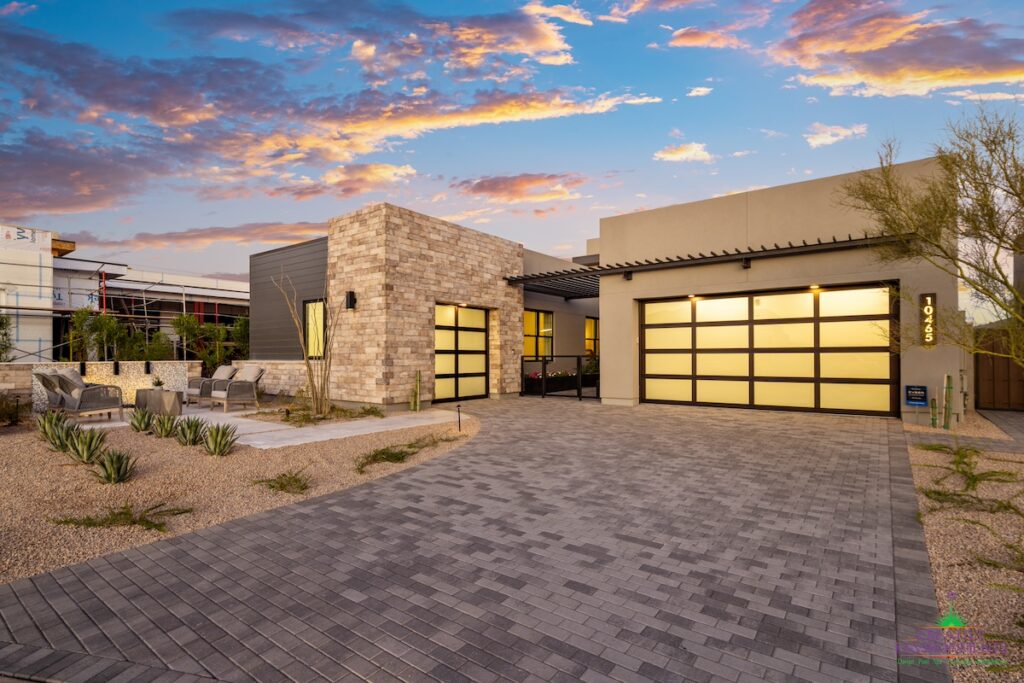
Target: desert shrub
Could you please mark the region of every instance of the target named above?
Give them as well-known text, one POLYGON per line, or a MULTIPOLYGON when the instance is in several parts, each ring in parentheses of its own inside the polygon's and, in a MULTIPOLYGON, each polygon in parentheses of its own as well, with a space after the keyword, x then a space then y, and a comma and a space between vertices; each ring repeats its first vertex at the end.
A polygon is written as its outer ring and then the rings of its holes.
POLYGON ((206 431, 204 445, 209 454, 217 456, 226 456, 231 450, 238 440, 236 427, 224 424, 216 424, 209 427, 206 431))
POLYGON ((188 417, 178 421, 175 433, 175 437, 179 443, 184 446, 194 446, 203 443, 207 429, 206 423, 201 419, 197 417, 188 417))
POLYGON ((102 483, 113 484, 123 483, 133 477, 136 467, 136 459, 124 451, 114 450, 108 450, 98 457, 94 463, 95 467, 93 473, 102 483))
POLYGON ((65 517, 51 520, 54 524, 75 526, 87 528, 102 528, 122 526, 139 526, 147 530, 166 531, 166 523, 163 519, 192 512, 192 508, 181 508, 167 507, 163 502, 138 511, 127 503, 119 508, 110 507, 102 516, 65 517))
POLYGON ((68 452, 70 438, 78 431, 78 426, 69 421, 65 413, 58 411, 49 410, 37 416, 36 421, 40 437, 50 446, 51 450, 62 452, 68 452))
POLYGON ((370 465, 381 463, 400 463, 422 450, 443 443, 452 442, 461 438, 456 436, 446 436, 428 435, 403 445, 389 446, 377 449, 358 458, 355 465, 356 472, 362 475, 370 465))
POLYGON ((177 417, 172 415, 161 415, 155 417, 152 427, 152 433, 159 438, 168 438, 176 435, 178 421, 177 417))
POLYGON ((300 470, 289 470, 271 478, 255 480, 253 485, 261 485, 275 491, 296 494, 302 493, 309 489, 310 485, 310 478, 304 474, 304 469, 300 470))
POLYGON ((154 419, 154 414, 150 411, 144 408, 137 408, 133 411, 130 423, 131 429, 136 432, 143 433, 148 433, 152 427, 154 419))
POLYGON ((98 460, 105 450, 106 434, 103 430, 96 429, 88 430, 78 429, 68 441, 68 454, 72 459, 81 464, 92 465, 98 460))

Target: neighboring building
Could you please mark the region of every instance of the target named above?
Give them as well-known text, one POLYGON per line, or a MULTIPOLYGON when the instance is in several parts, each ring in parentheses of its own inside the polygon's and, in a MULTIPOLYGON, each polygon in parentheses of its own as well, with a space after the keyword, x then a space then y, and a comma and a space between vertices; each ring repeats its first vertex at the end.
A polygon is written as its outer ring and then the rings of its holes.
MULTIPOLYGON (((328 237, 252 256, 252 359, 268 368, 267 390, 291 392, 305 385, 298 334, 272 279, 288 276, 302 305, 303 333, 313 348, 322 336, 323 298, 345 301, 334 342, 331 394, 333 400, 404 405, 420 371, 423 400, 456 400, 516 393, 537 361, 522 358, 553 357, 548 369, 575 370, 577 356, 592 350, 600 356, 600 398, 606 403, 625 405, 655 402, 884 415, 902 415, 905 386, 927 387, 928 398, 941 398, 944 376, 952 377, 955 414, 971 406, 971 359, 958 348, 921 339, 923 295, 938 307, 957 307, 957 280, 923 261, 881 262, 867 217, 838 205, 838 191, 848 176, 838 176, 603 219, 599 239, 588 242, 588 255, 573 263, 523 249, 521 245, 387 204, 374 205, 331 221, 328 237)), ((914 176, 932 173, 932 161, 901 165, 901 172, 914 176)))
POLYGON ((0 226, 0 312, 10 315, 14 322, 14 349, 12 354, 16 362, 39 362, 67 358, 67 336, 71 314, 81 308, 113 315, 151 333, 162 331, 174 338, 171 320, 182 313, 192 313, 202 321, 230 324, 238 317, 248 315, 248 282, 138 270, 125 264, 70 257, 76 245, 48 231, 14 226, 0 226))

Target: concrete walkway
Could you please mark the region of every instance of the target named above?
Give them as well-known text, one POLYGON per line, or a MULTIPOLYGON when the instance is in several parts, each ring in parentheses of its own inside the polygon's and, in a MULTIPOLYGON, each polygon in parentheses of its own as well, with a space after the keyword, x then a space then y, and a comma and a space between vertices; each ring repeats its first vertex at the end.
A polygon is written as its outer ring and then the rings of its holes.
MULTIPOLYGON (((247 418, 250 413, 238 412, 226 412, 192 406, 184 407, 183 417, 197 416, 211 424, 229 424, 235 427, 239 436, 238 443, 261 449, 285 447, 420 426, 454 422, 457 414, 448 410, 431 409, 415 413, 401 413, 383 418, 369 417, 345 421, 330 422, 303 427, 296 427, 283 423, 247 418)), ((92 420, 82 423, 84 429, 109 429, 129 426, 129 422, 92 420)))
POLYGON ((896 649, 937 617, 903 431, 898 421, 876 418, 647 405, 631 408, 556 399, 522 398, 465 405, 483 421, 478 437, 449 454, 384 479, 112 555, 0 587, 0 673, 63 681, 223 680, 228 681, 698 681, 946 681, 943 667, 898 664, 896 649))

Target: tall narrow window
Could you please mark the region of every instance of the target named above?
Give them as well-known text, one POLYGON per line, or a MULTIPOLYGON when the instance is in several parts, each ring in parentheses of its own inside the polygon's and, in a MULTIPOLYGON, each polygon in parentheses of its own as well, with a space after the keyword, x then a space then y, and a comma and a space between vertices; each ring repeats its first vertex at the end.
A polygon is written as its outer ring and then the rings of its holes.
POLYGON ((599 341, 599 321, 597 318, 587 317, 585 321, 585 353, 588 355, 599 356, 600 352, 599 341))
POLYGON ((551 358, 553 354, 553 312, 525 309, 523 318, 524 342, 523 357, 529 359, 551 358))
POLYGON ((310 358, 323 358, 326 333, 325 304, 323 300, 304 301, 305 335, 307 353, 310 358))

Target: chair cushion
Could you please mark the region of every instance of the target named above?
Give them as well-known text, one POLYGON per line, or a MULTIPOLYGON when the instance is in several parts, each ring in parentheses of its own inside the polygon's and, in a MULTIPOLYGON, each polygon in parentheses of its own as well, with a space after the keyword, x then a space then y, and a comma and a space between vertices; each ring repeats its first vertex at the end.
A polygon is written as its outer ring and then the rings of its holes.
POLYGON ((260 367, 253 365, 247 365, 240 370, 233 378, 236 381, 242 381, 253 382, 258 379, 262 371, 260 367))
POLYGON ((236 369, 234 367, 225 365, 226 366, 219 366, 214 373, 211 378, 216 380, 229 379, 233 377, 236 369))
POLYGON ((86 384, 77 370, 70 368, 66 368, 59 370, 59 374, 60 374, 81 388, 85 388, 86 384))
POLYGON ((211 396, 214 398, 227 398, 227 390, 213 390, 211 396))
POLYGON ((187 389, 187 394, 190 395, 200 395, 201 388, 197 387, 190 387, 188 388, 187 389))

